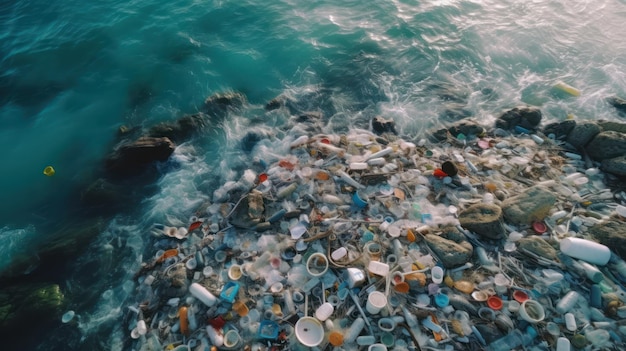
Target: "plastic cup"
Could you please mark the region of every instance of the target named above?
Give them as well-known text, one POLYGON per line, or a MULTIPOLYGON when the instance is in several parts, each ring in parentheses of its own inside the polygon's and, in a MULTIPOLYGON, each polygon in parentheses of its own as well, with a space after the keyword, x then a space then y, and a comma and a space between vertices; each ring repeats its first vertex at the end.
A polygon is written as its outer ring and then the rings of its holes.
POLYGON ((434 284, 441 284, 444 278, 444 272, 442 268, 438 266, 434 266, 431 271, 431 278, 434 284))
POLYGON ((385 294, 381 292, 377 291, 372 291, 368 296, 366 304, 366 310, 371 314, 377 314, 386 306, 387 302, 387 298, 385 294))
POLYGON ((519 312, 519 316, 523 319, 530 323, 534 324, 542 321, 545 317, 545 311, 542 305, 538 302, 534 300, 526 300, 520 305, 519 312))
POLYGON ((311 317, 304 317, 299 319, 296 323, 295 328, 295 335, 299 342, 305 346, 310 347, 316 347, 323 341, 324 337, 324 329, 320 321, 315 318, 311 317))
POLYGON ((233 304, 232 308, 234 312, 236 312, 240 317, 244 317, 245 316, 249 313, 249 309, 246 304, 240 301, 235 301, 233 304))

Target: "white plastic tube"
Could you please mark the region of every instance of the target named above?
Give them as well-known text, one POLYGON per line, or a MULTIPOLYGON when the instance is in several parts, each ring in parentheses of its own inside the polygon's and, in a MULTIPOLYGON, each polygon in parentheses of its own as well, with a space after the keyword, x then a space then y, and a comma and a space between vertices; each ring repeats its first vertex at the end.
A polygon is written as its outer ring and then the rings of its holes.
POLYGON ((189 288, 189 292, 195 297, 203 303, 209 307, 210 307, 216 304, 218 300, 216 296, 211 293, 205 288, 201 285, 197 283, 192 283, 189 288))
POLYGON ((579 238, 569 237, 560 241, 560 250, 567 255, 576 258, 595 264, 603 266, 607 264, 611 256, 611 250, 606 246, 593 241, 579 238))

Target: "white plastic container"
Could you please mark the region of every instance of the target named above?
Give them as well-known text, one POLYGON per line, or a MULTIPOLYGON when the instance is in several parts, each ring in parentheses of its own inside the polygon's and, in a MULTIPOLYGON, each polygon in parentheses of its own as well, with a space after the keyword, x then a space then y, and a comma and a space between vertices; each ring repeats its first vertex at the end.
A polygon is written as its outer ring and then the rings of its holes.
POLYGON ((557 340, 556 351, 570 351, 571 349, 571 344, 569 340, 565 337, 559 337, 557 340))
POLYGON ((197 283, 192 283, 189 288, 189 292, 195 297, 207 306, 210 307, 216 304, 218 300, 216 296, 211 293, 205 288, 201 285, 197 283))
POLYGON ((382 262, 376 261, 371 261, 368 265, 368 271, 372 273, 381 276, 385 277, 389 274, 390 268, 388 264, 382 262))
POLYGON ((444 276, 444 272, 442 268, 438 266, 434 266, 431 271, 431 276, 433 283, 437 284, 441 284, 443 282, 444 276))
POLYGON ((371 314, 378 314, 387 304, 387 298, 385 294, 378 291, 374 291, 369 294, 366 304, 367 311, 371 314))
POLYGON ((611 252, 609 248, 596 242, 580 238, 568 237, 560 241, 560 250, 567 255, 576 258, 595 264, 603 266, 607 264, 611 256, 611 252))
POLYGON ((334 311, 334 308, 332 304, 328 302, 326 302, 319 306, 315 312, 315 317, 322 322, 326 320, 331 316, 334 311))

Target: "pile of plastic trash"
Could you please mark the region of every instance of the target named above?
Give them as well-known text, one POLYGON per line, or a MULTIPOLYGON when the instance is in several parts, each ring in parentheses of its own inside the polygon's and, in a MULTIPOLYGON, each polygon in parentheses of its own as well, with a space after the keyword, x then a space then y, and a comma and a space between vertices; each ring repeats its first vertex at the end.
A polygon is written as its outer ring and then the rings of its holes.
POLYGON ((157 237, 152 256, 137 274, 137 304, 128 308, 128 328, 136 350, 358 350, 511 350, 523 347, 530 350, 624 349, 626 334, 626 293, 622 286, 626 280, 626 263, 607 247, 587 238, 586 229, 609 217, 625 221, 626 208, 614 200, 625 196, 607 189, 597 168, 586 168, 580 155, 561 151, 551 139, 536 135, 466 138, 462 134, 437 145, 425 140, 414 143, 395 137, 384 138, 363 130, 353 130, 345 135, 303 136, 289 140, 291 150, 269 165, 262 163, 242 173, 240 180, 228 182, 214 192, 213 201, 188 218, 188 227, 154 226, 157 237), (540 186, 554 198, 545 207, 531 210, 529 222, 512 221, 497 209, 540 186))

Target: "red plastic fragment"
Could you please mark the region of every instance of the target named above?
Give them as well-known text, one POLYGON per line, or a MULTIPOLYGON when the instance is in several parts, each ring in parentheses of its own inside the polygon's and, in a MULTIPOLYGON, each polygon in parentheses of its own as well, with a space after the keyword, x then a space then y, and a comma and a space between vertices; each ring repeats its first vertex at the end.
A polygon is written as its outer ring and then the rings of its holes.
POLYGON ((189 232, 193 231, 193 230, 197 229, 201 226, 203 222, 201 221, 197 221, 195 222, 194 222, 189 226, 188 231, 189 232))
POLYGON ((442 169, 438 168, 434 170, 433 175, 438 178, 443 178, 448 176, 442 169))

